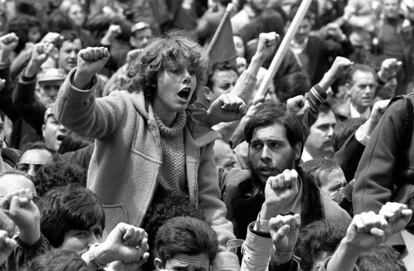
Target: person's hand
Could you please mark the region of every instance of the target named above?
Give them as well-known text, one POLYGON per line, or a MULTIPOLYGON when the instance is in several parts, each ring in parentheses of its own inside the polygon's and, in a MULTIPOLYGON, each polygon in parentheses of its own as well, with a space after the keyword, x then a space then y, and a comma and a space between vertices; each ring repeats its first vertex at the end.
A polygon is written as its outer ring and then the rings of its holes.
POLYGON ((135 49, 131 50, 127 53, 126 62, 128 65, 133 64, 134 61, 139 57, 143 50, 144 49, 135 49))
POLYGON ((11 52, 15 49, 18 44, 19 40, 19 39, 15 33, 9 33, 0 37, 0 61, 3 62, 7 62, 11 52))
POLYGON ((297 196, 299 191, 299 176, 296 170, 285 169, 282 173, 275 176, 269 177, 266 182, 265 189, 265 201, 262 206, 260 217, 265 220, 269 220, 269 219, 278 215, 279 214, 291 211, 291 207, 297 196))
POLYGON ((299 214, 289 215, 279 215, 275 218, 271 218, 269 222, 271 238, 272 238, 274 253, 275 260, 280 263, 284 263, 290 260, 294 253, 294 249, 297 241, 301 224, 301 218, 299 214))
POLYGON ((371 249, 377 246, 385 241, 389 230, 389 225, 384 217, 384 216, 376 214, 372 211, 355 215, 352 221, 347 230, 346 235, 344 239, 345 244, 350 247, 356 251, 361 251, 371 249))
POLYGON ((328 76, 333 80, 335 80, 343 76, 348 73, 353 64, 353 62, 346 58, 345 57, 337 56, 334 61, 327 73, 328 76))
POLYGON ((304 115, 310 107, 309 104, 306 99, 303 95, 300 95, 290 98, 286 101, 287 109, 290 112, 296 115, 300 118, 304 116, 304 115))
POLYGON ((392 78, 397 76, 397 73, 401 70, 402 66, 402 62, 397 60, 396 58, 388 58, 382 61, 380 70, 378 73, 378 75, 382 82, 386 83, 387 82, 392 78))
POLYGON ((108 29, 107 31, 108 35, 110 35, 112 37, 116 37, 120 34, 121 34, 122 31, 120 26, 115 24, 111 24, 108 29))
POLYGON ((210 126, 212 126, 221 122, 228 122, 241 119, 247 111, 247 107, 241 98, 235 95, 229 93, 223 94, 219 96, 216 100, 214 100, 207 111, 208 122, 210 126))
POLYGON ((24 72, 24 75, 28 77, 32 77, 36 76, 40 69, 42 64, 47 60, 49 56, 52 52, 55 47, 52 43, 42 42, 44 43, 39 43, 34 46, 32 52, 31 57, 26 68, 24 72))
POLYGON ((376 124, 377 124, 384 113, 390 101, 391 100, 379 100, 381 101, 377 101, 374 105, 372 111, 370 115, 369 120, 376 124))
POLYGON ((41 39, 40 43, 50 43, 54 45, 55 46, 59 45, 58 44, 63 38, 59 33, 53 32, 49 32, 41 39))
POLYGON ((6 231, 2 230, 0 230, 0 265, 1 265, 6 261, 13 250, 17 245, 17 243, 14 239, 10 238, 9 237, 6 231))
POLYGON ((403 230, 409 222, 412 216, 412 210, 408 208, 405 204, 394 202, 388 202, 384 205, 383 205, 379 213, 388 222, 390 226, 390 235, 394 234, 403 230))
POLYGON ((272 53, 274 53, 276 47, 280 39, 279 35, 275 32, 271 32, 269 33, 260 33, 256 52, 254 57, 255 57, 263 61, 267 59, 272 53))
POLYGON ((109 52, 107 48, 103 47, 88 47, 88 48, 80 50, 78 54, 77 63, 77 69, 74 76, 74 82, 75 86, 82 89, 86 87, 90 82, 90 81, 95 74, 101 71, 101 70, 105 65, 109 58, 109 52))
POLYGON ((20 233, 20 239, 24 242, 28 244, 32 244, 40 239, 40 212, 37 206, 33 201, 34 196, 30 190, 31 189, 22 189, 9 193, 4 197, 0 203, 2 208, 6 214, 10 217, 19 229, 20 233))
POLYGON ((124 223, 119 223, 109 234, 104 242, 96 247, 95 256, 96 254, 96 263, 107 264, 114 261, 120 261, 126 264, 131 264, 135 263, 142 265, 149 257, 148 235, 143 229, 124 223))
POLYGON ((338 24, 334 23, 329 23, 326 27, 326 34, 331 37, 337 41, 342 41, 346 40, 347 37, 346 36, 343 32, 338 24))
POLYGON ((117 36, 121 34, 122 31, 120 26, 119 25, 111 24, 105 34, 100 41, 101 44, 106 46, 110 46, 113 41, 117 36))

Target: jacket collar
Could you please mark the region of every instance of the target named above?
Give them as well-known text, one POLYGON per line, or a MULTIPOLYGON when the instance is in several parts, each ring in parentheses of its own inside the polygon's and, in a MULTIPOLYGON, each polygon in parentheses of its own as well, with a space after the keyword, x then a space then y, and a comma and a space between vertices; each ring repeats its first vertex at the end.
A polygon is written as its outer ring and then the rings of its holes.
MULTIPOLYGON (((187 126, 193 139, 195 144, 199 147, 204 146, 215 141, 215 140, 220 138, 220 135, 208 126, 206 120, 206 110, 201 108, 195 107, 194 105, 190 105, 187 110, 187 126)), ((155 122, 154 113, 153 109, 151 105, 145 98, 143 91, 139 91, 131 94, 132 95, 131 100, 135 108, 147 121, 151 121, 155 122)))

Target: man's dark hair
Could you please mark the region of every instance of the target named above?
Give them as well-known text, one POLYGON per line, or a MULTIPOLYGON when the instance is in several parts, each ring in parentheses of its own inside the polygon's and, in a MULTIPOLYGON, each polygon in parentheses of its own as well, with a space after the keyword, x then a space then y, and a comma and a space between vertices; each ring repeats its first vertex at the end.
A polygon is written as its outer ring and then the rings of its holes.
POLYGON ((164 264, 169 260, 175 257, 175 255, 180 254, 195 255, 203 253, 207 254, 211 264, 214 260, 218 249, 218 243, 216 234, 214 231, 206 222, 196 218, 188 217, 176 217, 169 220, 162 226, 161 226, 156 235, 154 247, 155 252, 164 264))
MULTIPOLYGON (((179 194, 170 194, 163 197, 158 201, 154 202, 148 210, 145 216, 144 220, 142 224, 142 228, 145 229, 148 235, 148 244, 150 248, 154 247, 154 242, 156 234, 159 228, 167 221, 172 218, 180 216, 192 217, 200 219, 205 220, 203 212, 199 209, 185 197, 179 194)), ((153 263, 152 254, 150 260, 145 264, 148 270, 155 270, 153 263)))
POLYGON ((311 83, 308 77, 305 73, 301 72, 296 72, 289 74, 282 77, 279 82, 275 87, 275 91, 279 99, 282 103, 286 103, 287 100, 298 95, 303 95, 308 92, 311 87, 311 83))
POLYGON ((39 196, 43 196, 47 192, 56 187, 63 186, 69 184, 77 184, 83 187, 87 186, 86 185, 86 171, 78 165, 74 164, 70 164, 64 161, 59 160, 52 163, 44 165, 39 171, 32 179, 34 183, 39 196))
POLYGON ((300 231, 297 243, 295 249, 295 255, 301 258, 301 267, 303 271, 311 271, 315 260, 323 254, 326 253, 331 256, 336 249, 339 243, 345 235, 347 229, 345 225, 338 223, 330 223, 324 219, 322 220, 318 220, 303 227, 300 231))
POLYGON ((377 76, 375 69, 367 65, 361 64, 356 64, 352 66, 351 70, 347 73, 346 78, 346 83, 350 84, 351 86, 354 82, 353 81, 354 74, 359 71, 362 72, 368 72, 372 74, 376 80, 377 76))
POLYGON ((359 271, 405 271, 407 270, 404 264, 400 259, 400 254, 393 248, 389 246, 385 245, 381 245, 373 249, 366 251, 358 257, 356 265, 358 266, 359 271))
MULTIPOLYGON (((286 110, 286 107, 282 105, 277 105, 271 102, 267 102, 258 107, 255 114, 253 115, 247 123, 244 131, 246 142, 250 143, 253 136, 254 132, 257 128, 262 128, 270 126, 274 124, 278 124, 283 126, 286 131, 286 137, 292 147, 299 143, 302 150, 303 148, 305 140, 305 128, 301 121, 292 113, 286 110)), ((295 162, 299 163, 300 158, 295 162)))
POLYGON ((67 250, 55 249, 56 250, 51 250, 41 255, 36 257, 28 263, 26 271, 59 271, 63 270, 68 271, 86 271, 90 270, 86 264, 83 260, 80 255, 72 251, 67 250))
POLYGON ((190 63, 190 68, 195 74, 197 82, 196 89, 190 102, 192 103, 196 101, 197 93, 205 83, 205 73, 206 67, 205 62, 202 57, 203 53, 201 47, 195 42, 177 32, 167 34, 161 38, 155 38, 144 48, 141 54, 133 64, 128 67, 127 75, 130 80, 128 90, 131 92, 136 92, 143 91, 147 100, 152 102, 157 92, 157 82, 158 74, 170 68, 174 67, 179 69, 183 67, 185 61, 190 63))
POLYGON ((83 44, 81 39, 78 34, 75 30, 65 30, 60 33, 62 38, 62 39, 59 40, 56 45, 56 46, 59 50, 65 41, 72 42, 73 42, 78 39, 81 41, 81 47, 83 47, 83 44))
POLYGON ((46 193, 39 201, 39 208, 41 212, 41 232, 48 240, 51 245, 56 248, 62 245, 65 234, 72 230, 87 230, 98 224, 104 229, 105 223, 105 216, 102 204, 96 195, 88 189, 75 184, 70 184, 70 185, 58 187, 46 193))

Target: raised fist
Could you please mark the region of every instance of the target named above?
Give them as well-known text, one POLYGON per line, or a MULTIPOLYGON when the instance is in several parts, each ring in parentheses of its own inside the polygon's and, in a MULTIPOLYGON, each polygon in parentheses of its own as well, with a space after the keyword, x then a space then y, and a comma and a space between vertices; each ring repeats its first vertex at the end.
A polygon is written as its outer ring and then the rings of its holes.
POLYGON ((275 32, 272 32, 268 33, 260 33, 259 37, 258 44, 255 56, 263 60, 264 60, 268 57, 274 52, 277 45, 280 40, 280 39, 279 35, 275 32))
POLYGON ((285 169, 282 173, 267 179, 265 187, 265 201, 263 205, 262 204, 261 216, 263 219, 268 220, 272 217, 274 217, 281 213, 285 213, 290 211, 297 196, 299 191, 299 176, 296 170, 285 169))
POLYGON ((94 75, 99 72, 105 65, 109 58, 109 52, 107 48, 103 47, 88 47, 88 48, 80 50, 78 54, 77 64, 77 68, 76 72, 74 76, 74 82, 75 86, 82 88, 86 87, 89 83, 94 75))

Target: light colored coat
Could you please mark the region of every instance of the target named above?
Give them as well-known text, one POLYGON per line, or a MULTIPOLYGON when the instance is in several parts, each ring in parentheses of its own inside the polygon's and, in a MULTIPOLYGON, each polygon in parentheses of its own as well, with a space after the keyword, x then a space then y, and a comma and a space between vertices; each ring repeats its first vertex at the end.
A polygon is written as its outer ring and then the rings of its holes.
MULTIPOLYGON (((74 73, 73 70, 62 85, 55 107, 56 116, 60 122, 70 129, 84 136, 95 138, 95 148, 89 168, 87 186, 98 195, 104 205, 106 220, 106 231, 111 229, 121 220, 139 227, 151 203, 157 184, 157 178, 162 161, 162 153, 159 130, 155 120, 151 105, 147 103, 142 92, 136 93, 130 93, 126 91, 115 91, 110 96, 96 99, 93 94, 96 87, 95 83, 89 90, 78 89, 70 83, 74 73)), ((224 245, 226 240, 234 238, 232 223, 226 219, 226 206, 220 199, 220 194, 217 174, 214 162, 213 144, 218 135, 208 127, 204 127, 194 117, 203 115, 204 111, 189 114, 185 131, 186 170, 190 200, 198 205, 203 211, 206 219, 216 232, 220 243, 224 245)))

